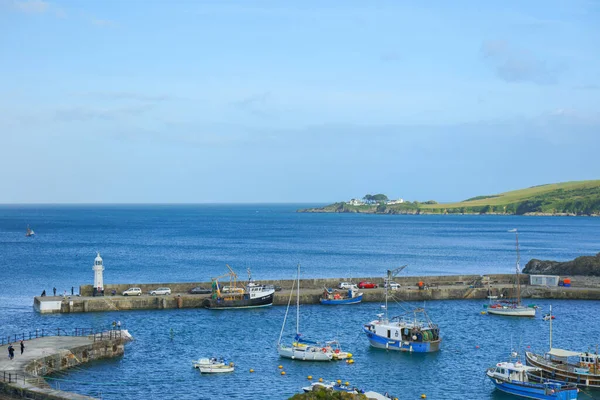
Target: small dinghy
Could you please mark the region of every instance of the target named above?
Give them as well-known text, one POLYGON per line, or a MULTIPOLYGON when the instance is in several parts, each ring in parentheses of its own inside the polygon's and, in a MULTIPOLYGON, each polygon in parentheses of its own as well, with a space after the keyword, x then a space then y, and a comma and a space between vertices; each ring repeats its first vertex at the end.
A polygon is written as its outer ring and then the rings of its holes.
POLYGON ((214 358, 203 358, 192 362, 195 369, 199 369, 201 373, 207 373, 211 374, 218 373, 226 373, 234 371, 234 363, 228 363, 222 358, 218 359, 213 357, 214 358))

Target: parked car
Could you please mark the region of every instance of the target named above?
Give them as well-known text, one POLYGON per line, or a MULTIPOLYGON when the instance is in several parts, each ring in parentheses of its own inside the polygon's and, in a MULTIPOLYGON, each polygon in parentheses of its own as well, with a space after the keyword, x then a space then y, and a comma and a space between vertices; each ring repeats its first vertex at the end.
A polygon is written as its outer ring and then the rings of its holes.
POLYGON ((352 288, 356 289, 358 288, 357 285, 350 282, 340 282, 338 286, 339 289, 352 289, 352 288))
POLYGON ((142 290, 139 288, 135 287, 127 289, 123 292, 122 293, 123 296, 139 296, 142 294, 142 290))
POLYGON ((358 288, 362 289, 371 288, 377 288, 378 286, 378 285, 372 282, 365 281, 361 281, 358 285, 358 288))
POLYGON ((189 291, 190 294, 208 294, 212 293, 212 289, 199 286, 191 289, 189 291))
POLYGON ((156 289, 149 292, 150 295, 171 295, 171 289, 167 287, 160 287, 156 289))
POLYGON ((390 290, 399 290, 401 286, 401 285, 395 282, 385 282, 384 285, 384 287, 389 287, 390 290))

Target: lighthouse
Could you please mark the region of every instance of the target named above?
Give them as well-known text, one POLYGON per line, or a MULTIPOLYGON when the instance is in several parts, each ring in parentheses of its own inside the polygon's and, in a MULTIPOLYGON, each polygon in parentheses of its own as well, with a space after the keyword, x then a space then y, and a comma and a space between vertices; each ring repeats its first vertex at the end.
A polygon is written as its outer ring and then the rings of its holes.
POLYGON ((103 272, 104 270, 103 261, 98 251, 93 267, 94 273, 94 293, 102 293, 104 289, 103 282, 103 272))

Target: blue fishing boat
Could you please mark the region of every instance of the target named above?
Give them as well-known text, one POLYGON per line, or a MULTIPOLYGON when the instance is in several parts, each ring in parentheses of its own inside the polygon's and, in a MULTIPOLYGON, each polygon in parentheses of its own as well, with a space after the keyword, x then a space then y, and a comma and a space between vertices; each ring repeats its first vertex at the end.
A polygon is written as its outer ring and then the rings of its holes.
POLYGON ((362 302, 363 293, 358 291, 353 288, 343 291, 332 289, 328 289, 326 287, 320 300, 320 303, 324 305, 339 305, 356 304, 362 302))
POLYGON ((555 399, 560 400, 572 400, 578 398, 578 390, 576 384, 547 380, 543 380, 539 383, 535 383, 529 380, 529 375, 541 372, 539 368, 527 366, 518 361, 514 363, 510 362, 500 362, 494 367, 488 368, 486 374, 494 384, 498 390, 523 398, 549 400, 555 399))
MULTIPOLYGON (((366 335, 372 347, 397 351, 423 353, 439 351, 441 345, 440 328, 432 322, 423 308, 416 308, 407 312, 403 315, 388 318, 388 285, 385 289, 385 313, 377 314, 378 319, 364 325, 362 330, 366 335)), ((392 277, 406 267, 406 265, 391 271, 387 270, 387 282, 390 282, 392 277)))

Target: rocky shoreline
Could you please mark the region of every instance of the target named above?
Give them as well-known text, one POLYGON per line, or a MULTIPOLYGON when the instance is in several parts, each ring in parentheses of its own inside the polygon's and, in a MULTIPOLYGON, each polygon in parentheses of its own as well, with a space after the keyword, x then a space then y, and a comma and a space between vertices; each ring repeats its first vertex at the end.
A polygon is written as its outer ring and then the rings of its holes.
POLYGON ((563 262, 533 259, 529 261, 523 271, 523 273, 528 274, 555 275, 568 275, 591 276, 600 276, 600 252, 594 256, 580 256, 571 261, 563 262))

